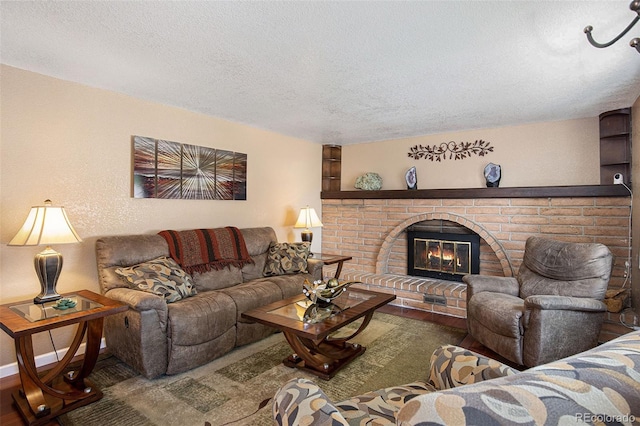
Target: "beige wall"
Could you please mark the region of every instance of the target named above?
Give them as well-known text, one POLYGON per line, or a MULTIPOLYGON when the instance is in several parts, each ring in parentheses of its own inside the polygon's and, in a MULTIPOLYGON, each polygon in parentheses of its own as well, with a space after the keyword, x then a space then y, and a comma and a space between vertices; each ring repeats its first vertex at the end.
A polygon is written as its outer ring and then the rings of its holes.
MULTIPOLYGON (((60 293, 86 288, 98 292, 94 247, 98 236, 133 233, 154 233, 163 229, 184 229, 232 225, 240 227, 273 226, 280 241, 300 241, 299 230, 292 230, 299 209, 308 204, 320 211, 320 172, 321 145, 182 110, 3 66, 1 72, 0 203, 0 304, 33 298, 40 291, 33 265, 33 257, 42 247, 10 247, 6 245, 20 227, 32 205, 40 205, 48 197, 57 205, 64 205, 72 223, 84 241, 80 244, 55 246, 64 256, 64 266, 58 285, 60 293), (139 135, 240 152, 248 154, 247 201, 165 200, 131 198, 131 135, 139 135)), ((0 366, 15 362, 13 343, 5 333, 0 333, 0 366)), ((53 349, 44 332, 36 340, 36 354, 48 353, 53 349)), ((67 347, 70 329, 53 333, 57 348, 67 347)), ((321 230, 314 230, 313 250, 319 251, 321 244, 321 230)))
POLYGON ((501 187, 576 185, 600 184, 599 159, 598 117, 585 119, 542 123, 426 136, 372 143, 344 146, 342 153, 342 190, 353 190, 356 178, 366 172, 377 172, 383 179, 383 189, 406 189, 404 174, 411 166, 417 167, 418 189, 480 188, 486 186, 482 170, 490 162, 501 165, 502 169, 501 187), (425 159, 414 160, 406 155, 413 145, 439 145, 444 142, 473 142, 479 139, 488 141, 495 150, 482 157, 475 155, 459 160, 448 159, 438 162, 425 159))

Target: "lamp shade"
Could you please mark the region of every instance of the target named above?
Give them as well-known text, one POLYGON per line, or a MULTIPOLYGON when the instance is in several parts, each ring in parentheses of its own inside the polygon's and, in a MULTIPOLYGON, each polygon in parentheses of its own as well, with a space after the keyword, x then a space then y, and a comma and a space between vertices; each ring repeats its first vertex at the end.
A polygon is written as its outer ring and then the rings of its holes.
POLYGON ((323 225, 315 211, 315 209, 308 206, 301 209, 301 210, 294 228, 303 228, 322 227, 323 225))
POLYGON ((21 228, 8 245, 13 246, 27 246, 40 245, 63 244, 81 242, 82 240, 75 231, 69 220, 63 207, 53 207, 50 200, 46 200, 44 206, 36 206, 32 207, 28 216, 21 228))
POLYGON ((63 207, 53 207, 50 200, 46 200, 45 205, 32 207, 28 216, 22 227, 8 245, 15 246, 23 246, 46 245, 46 249, 34 256, 34 264, 41 287, 41 293, 34 298, 34 303, 45 303, 57 300, 62 297, 56 290, 56 286, 63 264, 63 258, 61 254, 52 249, 49 245, 56 244, 78 243, 82 241, 69 221, 63 207))

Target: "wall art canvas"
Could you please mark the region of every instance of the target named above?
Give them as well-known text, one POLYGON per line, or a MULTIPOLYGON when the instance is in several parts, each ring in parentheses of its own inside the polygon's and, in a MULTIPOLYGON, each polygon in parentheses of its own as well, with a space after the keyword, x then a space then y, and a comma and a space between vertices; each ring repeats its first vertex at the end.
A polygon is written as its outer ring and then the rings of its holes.
POLYGON ((191 145, 182 145, 183 152, 182 155, 182 198, 187 199, 221 199, 216 197, 216 185, 217 181, 216 166, 216 154, 217 150, 210 148, 191 145))
POLYGON ((246 200, 247 154, 192 145, 140 136, 133 136, 133 198, 194 199, 217 200, 246 200))
POLYGON ((156 191, 157 193, 155 198, 165 198, 178 199, 182 198, 181 194, 182 180, 182 145, 178 143, 161 140, 156 141, 156 191))
POLYGON ((246 200, 247 176, 247 154, 239 153, 235 152, 234 156, 233 199, 236 200, 246 200))

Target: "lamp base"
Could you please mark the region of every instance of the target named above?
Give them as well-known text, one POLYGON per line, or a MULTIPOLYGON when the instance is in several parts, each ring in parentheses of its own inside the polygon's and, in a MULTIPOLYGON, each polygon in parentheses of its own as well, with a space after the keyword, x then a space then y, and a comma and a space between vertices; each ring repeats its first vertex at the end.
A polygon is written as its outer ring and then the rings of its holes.
POLYGON ((56 284, 62 268, 63 260, 62 255, 54 250, 50 247, 46 247, 43 251, 37 254, 34 259, 34 264, 36 272, 40 281, 41 291, 39 295, 34 298, 34 303, 40 304, 60 299, 62 296, 56 292, 56 284))
POLYGON ((307 242, 311 243, 312 241, 313 235, 312 231, 308 230, 306 230, 301 232, 301 238, 303 242, 307 242))
MULTIPOLYGON (((313 236, 313 232, 307 229, 301 232, 301 238, 303 242, 308 242, 311 244, 313 236)), ((309 257, 313 257, 313 253, 309 252, 309 257)))
POLYGON ((58 300, 62 298, 62 296, 54 291, 54 294, 41 294, 37 296, 33 299, 35 305, 36 304, 42 304, 58 300))

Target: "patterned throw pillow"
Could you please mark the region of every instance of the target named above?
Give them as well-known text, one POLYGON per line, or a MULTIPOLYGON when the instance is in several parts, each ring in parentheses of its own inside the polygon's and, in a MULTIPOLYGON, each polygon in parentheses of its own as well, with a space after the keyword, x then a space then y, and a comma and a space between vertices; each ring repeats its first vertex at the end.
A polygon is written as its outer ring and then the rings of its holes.
POLYGON ((307 261, 310 249, 310 242, 301 242, 299 243, 271 243, 268 252, 264 270, 263 272, 264 276, 272 276, 288 274, 303 273, 307 273, 307 261))
POLYGON ((163 297, 168 304, 196 294, 197 293, 192 279, 173 259, 165 257, 161 257, 149 261, 128 267, 118 268, 114 271, 121 276, 131 288, 155 294, 163 297))

